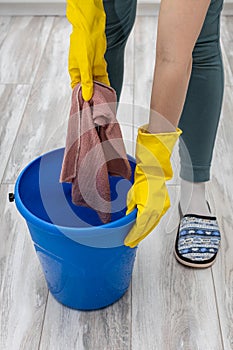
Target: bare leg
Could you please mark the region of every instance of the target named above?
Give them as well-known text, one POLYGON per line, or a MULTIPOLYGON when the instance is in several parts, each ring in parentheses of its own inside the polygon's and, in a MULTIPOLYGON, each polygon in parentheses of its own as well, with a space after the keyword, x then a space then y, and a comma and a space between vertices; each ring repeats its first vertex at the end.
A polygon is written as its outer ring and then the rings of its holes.
POLYGON ((153 133, 160 132, 168 132, 173 131, 178 124, 184 104, 192 68, 192 52, 196 41, 200 33, 211 0, 161 0, 159 16, 156 49, 156 57, 153 84, 151 98, 151 110, 148 131, 153 133), (164 117, 163 119, 160 114, 164 117))

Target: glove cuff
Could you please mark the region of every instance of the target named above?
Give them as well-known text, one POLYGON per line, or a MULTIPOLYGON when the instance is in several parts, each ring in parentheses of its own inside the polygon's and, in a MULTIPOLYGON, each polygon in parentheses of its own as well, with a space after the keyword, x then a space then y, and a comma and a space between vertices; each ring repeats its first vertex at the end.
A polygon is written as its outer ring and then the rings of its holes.
POLYGON ((155 144, 161 143, 171 152, 177 140, 182 133, 183 131, 179 128, 177 127, 175 131, 171 132, 157 133, 151 133, 147 132, 148 124, 146 124, 139 127, 138 132, 137 142, 141 143, 142 144, 151 151, 153 151, 155 144))
POLYGON ((153 165, 156 167, 160 164, 160 166, 163 170, 166 181, 167 180, 172 179, 173 173, 170 161, 170 157, 175 144, 182 132, 182 130, 178 128, 173 132, 159 133, 154 133, 152 134, 147 131, 147 125, 144 125, 140 127, 139 126, 137 139, 136 152, 137 164, 142 166, 144 169, 145 165, 150 166, 152 171, 153 165))

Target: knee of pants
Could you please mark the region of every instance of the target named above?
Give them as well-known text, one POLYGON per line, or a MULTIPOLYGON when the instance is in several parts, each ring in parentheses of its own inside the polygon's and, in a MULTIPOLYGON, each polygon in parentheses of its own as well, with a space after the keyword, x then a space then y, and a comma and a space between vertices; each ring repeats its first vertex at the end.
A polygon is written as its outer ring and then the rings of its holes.
POLYGON ((221 49, 220 44, 220 27, 221 13, 223 6, 223 0, 212 0, 208 9, 201 31, 197 40, 194 47, 192 55, 193 57, 193 64, 207 64, 216 63, 220 54, 221 49))
POLYGON ((106 30, 105 30, 107 41, 107 50, 110 50, 115 47, 120 46, 124 47, 124 46, 133 27, 135 21, 136 13, 137 0, 104 0, 103 2, 106 15, 106 30))

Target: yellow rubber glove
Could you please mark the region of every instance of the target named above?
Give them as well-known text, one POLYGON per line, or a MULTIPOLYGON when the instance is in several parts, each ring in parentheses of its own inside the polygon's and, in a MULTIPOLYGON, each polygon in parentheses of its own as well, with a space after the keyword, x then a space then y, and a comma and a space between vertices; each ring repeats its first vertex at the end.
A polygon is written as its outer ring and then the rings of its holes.
POLYGON ((182 132, 183 131, 177 127, 175 132, 150 134, 146 130, 148 125, 145 125, 139 128, 138 132, 136 148, 136 163, 134 183, 127 195, 127 210, 126 215, 133 211, 137 207, 138 211, 137 214, 136 222, 129 233, 124 240, 124 244, 133 248, 151 232, 159 222, 161 218, 166 212, 170 206, 170 201, 165 181, 171 179, 173 175, 173 172, 170 161, 170 157, 175 143, 182 132))
POLYGON ((107 70, 107 64, 104 57, 107 45, 106 42, 105 28, 106 16, 102 0, 67 0, 66 16, 70 23, 72 24, 73 30, 70 36, 69 63, 68 63, 70 78, 71 76, 71 87, 74 88, 80 81, 82 86, 82 95, 84 100, 88 101, 91 99, 93 92, 93 80, 98 81, 110 86, 107 70))

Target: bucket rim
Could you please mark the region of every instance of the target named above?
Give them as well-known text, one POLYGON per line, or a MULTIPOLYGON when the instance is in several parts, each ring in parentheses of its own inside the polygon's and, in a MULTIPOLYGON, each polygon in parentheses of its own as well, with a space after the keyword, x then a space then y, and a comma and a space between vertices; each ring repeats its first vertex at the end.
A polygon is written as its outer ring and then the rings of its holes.
MULTIPOLYGON (((102 229, 117 228, 125 226, 132 223, 136 219, 137 213, 137 207, 133 211, 117 220, 104 224, 96 226, 80 227, 71 227, 53 224, 38 217, 31 212, 24 204, 20 197, 19 190, 20 182, 24 174, 31 165, 35 162, 42 158, 42 157, 51 153, 58 152, 65 149, 63 147, 61 148, 55 149, 45 153, 37 157, 27 164, 21 171, 18 176, 15 184, 14 193, 16 206, 19 211, 26 221, 30 222, 32 224, 48 230, 52 233, 52 232, 57 234, 59 229, 60 233, 64 232, 68 232, 72 233, 74 232, 78 233, 78 231, 83 232, 88 232, 90 233, 95 230, 98 235, 98 230, 101 232, 102 229)), ((127 155, 128 159, 135 162, 135 158, 128 154, 127 155)))

